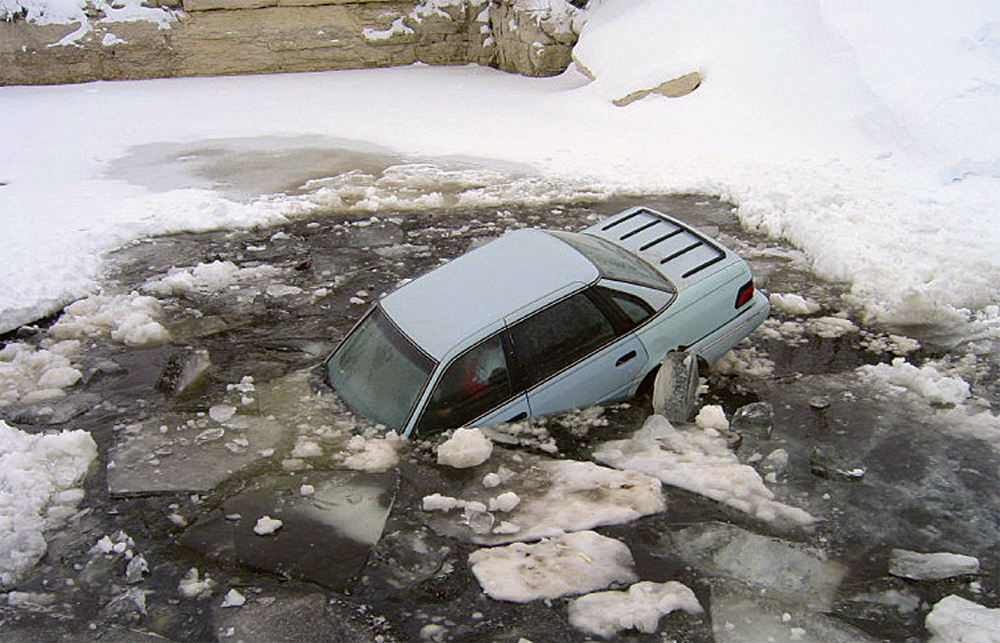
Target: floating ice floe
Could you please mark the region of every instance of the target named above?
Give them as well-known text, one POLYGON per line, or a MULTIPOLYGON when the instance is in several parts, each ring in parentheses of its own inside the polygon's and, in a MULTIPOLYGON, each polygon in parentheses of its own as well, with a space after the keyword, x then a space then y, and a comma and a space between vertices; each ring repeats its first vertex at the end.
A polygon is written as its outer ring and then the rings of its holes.
POLYGON ((944 552, 930 553, 922 553, 899 549, 893 549, 890 556, 889 567, 890 574, 904 578, 923 581, 934 581, 947 579, 962 575, 977 574, 981 565, 977 558, 969 556, 944 552))
POLYGON ((622 631, 635 629, 645 633, 654 633, 658 630, 660 618, 680 609, 696 616, 705 612, 691 589, 676 581, 660 583, 644 581, 634 584, 625 591, 608 591, 592 593, 570 601, 568 609, 569 622, 574 627, 588 634, 610 638, 622 631))
POLYGON ((487 595, 496 600, 524 603, 535 600, 550 599, 580 594, 605 588, 615 583, 630 583, 636 580, 631 552, 625 544, 592 531, 579 531, 534 544, 516 543, 506 546, 479 550, 469 555, 469 562, 473 573, 487 595))
POLYGON ((648 418, 642 428, 629 439, 612 441, 601 444, 595 449, 594 456, 598 461, 620 469, 636 471, 655 477, 667 484, 689 490, 743 511, 765 521, 809 525, 817 520, 807 512, 777 501, 772 491, 767 488, 756 470, 741 463, 735 453, 730 450, 724 437, 715 430, 690 427, 675 428, 665 417, 654 415, 648 418))
POLYGON ((486 475, 493 487, 474 479, 462 489, 459 497, 431 494, 423 499, 423 510, 443 512, 441 517, 432 517, 428 520, 436 529, 483 544, 498 544, 557 536, 566 532, 592 529, 599 526, 625 523, 663 511, 666 507, 659 480, 636 471, 620 471, 589 462, 545 459, 540 456, 517 454, 513 457, 501 450, 503 462, 493 476, 486 475), (461 515, 451 514, 460 509, 461 515))

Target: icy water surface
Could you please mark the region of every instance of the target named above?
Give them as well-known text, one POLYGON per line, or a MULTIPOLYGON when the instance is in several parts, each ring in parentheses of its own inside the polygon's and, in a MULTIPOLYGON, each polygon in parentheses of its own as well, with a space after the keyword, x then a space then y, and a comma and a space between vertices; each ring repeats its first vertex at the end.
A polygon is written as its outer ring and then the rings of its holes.
MULTIPOLYGON (((550 538, 590 520, 596 532, 628 545, 636 581, 679 581, 692 590, 704 613, 672 612, 652 635, 630 631, 619 636, 633 641, 924 641, 924 618, 935 601, 954 593, 991 607, 999 605, 1000 466, 995 445, 922 397, 873 385, 857 369, 905 354, 914 363, 940 355, 902 345, 883 331, 851 322, 836 286, 813 280, 801 254, 739 229, 727 203, 696 196, 658 196, 597 203, 386 213, 371 216, 336 210, 273 228, 164 236, 123 249, 109 258, 105 292, 156 297, 170 342, 135 348, 108 340, 88 342, 76 357, 85 378, 60 399, 3 408, 3 418, 23 429, 78 428, 90 431, 99 445, 99 462, 86 483, 85 511, 51 539, 46 558, 16 588, 36 598, 3 607, 0 641, 353 641, 581 641, 595 638, 570 624, 568 597, 517 603, 489 597, 473 572, 470 554, 518 538, 490 535, 502 519, 529 521, 550 538), (706 378, 701 404, 721 404, 733 425, 719 439, 741 463, 752 465, 781 503, 817 518, 815 524, 769 519, 667 478, 652 507, 640 488, 650 477, 580 488, 573 481, 596 478, 595 454, 601 445, 630 437, 651 412, 646 398, 497 430, 493 456, 477 468, 457 469, 436 464, 434 449, 441 436, 392 445, 351 441, 367 430, 329 392, 314 368, 379 295, 484 241, 520 226, 576 229, 639 202, 667 211, 714 234, 750 260, 763 290, 803 295, 820 306, 802 315, 780 312, 706 378), (980 558, 980 574, 930 582, 902 579, 887 572, 892 549, 954 552, 980 558), (425 511, 424 498, 434 495, 487 504, 500 491, 516 492, 522 503, 508 515, 498 510, 425 511), (396 451, 396 464, 374 467, 380 447, 396 451), (599 520, 611 507, 634 512, 627 520, 599 520), (487 473, 506 479, 495 488, 482 484, 487 473)), ((47 330, 21 329, 16 338, 38 342, 47 330)))

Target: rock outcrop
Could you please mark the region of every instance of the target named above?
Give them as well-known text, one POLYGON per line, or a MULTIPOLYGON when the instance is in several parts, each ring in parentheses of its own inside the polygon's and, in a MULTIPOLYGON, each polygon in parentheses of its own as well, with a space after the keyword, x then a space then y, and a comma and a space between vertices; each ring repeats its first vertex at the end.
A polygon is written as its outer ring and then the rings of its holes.
POLYGON ((163 0, 157 18, 125 21, 92 9, 75 24, 40 24, 21 15, 0 22, 0 84, 44 84, 119 79, 327 70, 405 65, 420 62, 436 65, 480 64, 532 76, 557 75, 568 66, 577 35, 572 26, 577 9, 563 0, 409 0, 182 0, 163 0))

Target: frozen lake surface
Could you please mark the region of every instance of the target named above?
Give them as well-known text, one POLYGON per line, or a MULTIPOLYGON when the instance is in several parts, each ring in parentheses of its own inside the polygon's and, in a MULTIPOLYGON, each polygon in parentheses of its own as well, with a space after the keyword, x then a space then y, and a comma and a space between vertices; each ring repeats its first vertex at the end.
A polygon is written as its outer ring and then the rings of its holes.
MULTIPOLYGON (((48 552, 8 595, 0 641, 146 640, 291 641, 582 641, 599 636, 572 616, 577 596, 599 589, 625 590, 638 581, 658 583, 658 631, 628 633, 635 641, 831 641, 928 640, 925 618, 935 604, 952 593, 993 608, 999 604, 1000 465, 996 436, 968 419, 967 391, 951 391, 948 378, 917 367, 960 370, 987 411, 998 407, 995 363, 952 355, 936 344, 933 329, 904 338, 854 320, 836 285, 816 281, 801 253, 740 229, 727 203, 699 196, 646 196, 628 200, 465 209, 443 207, 359 217, 348 206, 276 227, 156 237, 109 256, 102 299, 45 327, 22 328, 4 339, 32 346, 82 338, 69 358, 82 377, 61 396, 7 405, 2 417, 26 432, 65 427, 90 431, 99 449, 78 514, 49 538, 48 552), (767 324, 706 376, 699 405, 721 408, 724 418, 639 434, 652 409, 644 398, 489 431, 494 451, 481 465, 459 469, 437 463, 436 448, 447 435, 402 442, 379 439, 341 407, 314 369, 378 295, 505 231, 524 226, 572 229, 641 201, 715 234, 751 262, 761 289, 785 296, 767 324), (979 560, 978 572, 963 568, 938 580, 917 580, 889 572, 897 550, 959 554, 979 560), (772 495, 750 507, 734 475, 772 495), (688 604, 671 581, 689 589, 700 610, 688 604), (574 584, 602 572, 594 588, 574 584), (541 598, 520 602, 527 586, 541 598)), ((591 614, 624 614, 616 596, 597 596, 591 614)), ((214 181, 225 171, 205 161, 214 181)))

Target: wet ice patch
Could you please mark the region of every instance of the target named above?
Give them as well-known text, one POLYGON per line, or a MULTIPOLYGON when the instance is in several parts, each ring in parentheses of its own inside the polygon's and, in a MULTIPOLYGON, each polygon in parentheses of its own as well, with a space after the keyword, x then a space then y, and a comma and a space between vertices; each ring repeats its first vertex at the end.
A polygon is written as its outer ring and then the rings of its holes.
POLYGON ((963 404, 970 396, 970 387, 964 380, 941 373, 935 366, 928 364, 921 367, 917 367, 909 363, 904 358, 898 357, 889 364, 868 365, 860 367, 858 371, 863 378, 884 384, 896 390, 906 390, 925 398, 928 402, 938 404, 963 404))
POLYGON ((676 428, 664 417, 653 415, 648 418, 642 428, 629 439, 606 442, 597 447, 593 455, 598 461, 620 469, 638 471, 657 478, 665 483, 700 494, 769 522, 786 522, 798 525, 811 525, 816 519, 807 512, 774 500, 774 493, 767 488, 758 473, 752 467, 742 464, 728 446, 725 438, 714 429, 676 428))
POLYGON ((644 633, 654 633, 658 630, 660 617, 681 609, 696 616, 705 612, 691 589, 676 581, 661 583, 645 581, 633 585, 626 591, 608 591, 589 594, 569 602, 569 623, 578 630, 608 639, 623 631, 634 629, 644 633))
POLYGON ((129 346, 146 346, 167 343, 170 339, 170 334, 158 320, 161 315, 161 307, 158 299, 133 292, 125 295, 95 295, 76 301, 65 308, 62 315, 50 330, 51 336, 57 339, 102 339, 106 337, 129 346))
POLYGON ((72 361, 72 356, 78 352, 80 343, 74 339, 55 343, 48 343, 47 347, 37 348, 28 344, 17 342, 6 345, 0 352, 0 408, 19 402, 30 403, 61 396, 66 388, 73 385, 81 379, 82 375, 78 367, 72 361))
POLYGON ((756 534, 730 524, 709 522, 686 528, 664 537, 686 563, 708 577, 736 582, 744 586, 748 594, 765 594, 773 599, 819 611, 826 611, 831 608, 839 586, 847 571, 843 565, 829 559, 824 551, 799 544, 756 534))
POLYGON ((12 586, 45 554, 47 547, 43 532, 58 526, 74 513, 77 505, 84 495, 79 486, 91 464, 97 458, 97 448, 89 433, 82 431, 68 431, 52 434, 27 434, 0 421, 0 588, 12 586))
POLYGON ((568 534, 534 544, 516 543, 508 546, 477 550, 468 557, 474 575, 486 594, 496 600, 523 603, 535 600, 552 599, 586 593, 605 588, 615 583, 627 583, 636 580, 631 552, 625 544, 592 531, 582 531, 568 534))

